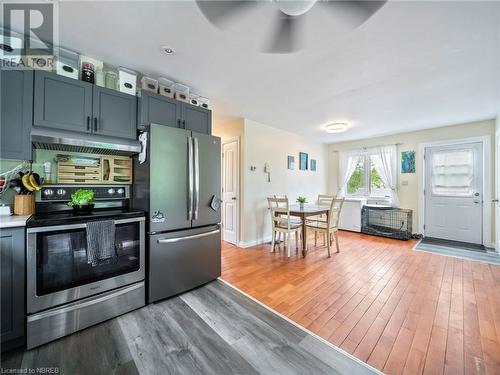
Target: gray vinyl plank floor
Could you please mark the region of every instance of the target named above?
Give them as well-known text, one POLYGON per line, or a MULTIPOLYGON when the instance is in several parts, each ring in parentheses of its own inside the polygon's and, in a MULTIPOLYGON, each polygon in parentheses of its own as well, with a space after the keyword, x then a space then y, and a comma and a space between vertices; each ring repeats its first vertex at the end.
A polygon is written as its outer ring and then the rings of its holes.
POLYGON ((58 368, 60 374, 221 374, 370 374, 379 373, 303 330, 234 289, 218 280, 179 296, 145 307, 27 352, 18 351, 1 355, 1 369, 58 368))

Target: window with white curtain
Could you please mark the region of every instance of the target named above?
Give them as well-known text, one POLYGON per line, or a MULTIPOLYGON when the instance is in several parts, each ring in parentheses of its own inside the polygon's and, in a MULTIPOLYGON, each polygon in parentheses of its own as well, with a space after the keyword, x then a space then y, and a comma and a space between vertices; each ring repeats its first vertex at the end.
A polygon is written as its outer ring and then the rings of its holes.
POLYGON ((474 191, 473 181, 474 159, 474 154, 472 149, 466 149, 462 150, 446 150, 433 153, 431 162, 432 168, 431 182, 432 194, 442 196, 452 196, 469 197, 473 195, 474 191))
POLYGON ((351 176, 347 182, 346 190, 347 195, 356 196, 367 196, 384 197, 389 195, 389 190, 385 185, 375 167, 375 163, 381 158, 378 154, 367 152, 361 152, 359 156, 358 162, 351 176))

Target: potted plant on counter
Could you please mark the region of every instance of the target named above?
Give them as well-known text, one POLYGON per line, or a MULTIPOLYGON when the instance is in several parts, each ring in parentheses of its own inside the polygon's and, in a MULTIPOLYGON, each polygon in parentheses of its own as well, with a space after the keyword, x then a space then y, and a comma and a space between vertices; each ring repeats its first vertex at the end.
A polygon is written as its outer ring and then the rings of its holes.
POLYGON ((71 201, 67 205, 71 206, 76 214, 85 213, 90 213, 94 207, 94 193, 92 190, 84 189, 77 189, 71 196, 71 201))
POLYGON ((301 210, 304 209, 304 204, 308 202, 307 201, 306 197, 300 196, 299 196, 296 201, 297 201, 297 204, 298 202, 301 210))

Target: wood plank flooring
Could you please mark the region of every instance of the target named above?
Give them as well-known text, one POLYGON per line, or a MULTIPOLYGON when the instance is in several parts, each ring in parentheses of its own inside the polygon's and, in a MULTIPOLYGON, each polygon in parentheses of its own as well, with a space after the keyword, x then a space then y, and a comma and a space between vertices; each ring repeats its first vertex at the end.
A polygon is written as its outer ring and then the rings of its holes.
POLYGON ((223 242, 222 279, 370 365, 388 374, 500 374, 500 266, 412 251, 415 241, 406 242, 341 231, 339 237, 341 252, 327 259, 326 248, 309 246, 309 255, 304 259, 297 253, 288 259, 283 248, 278 253, 269 253, 270 245, 262 245, 244 250, 223 242))
POLYGON ((372 374, 376 372, 327 344, 253 301, 239 292, 218 280, 180 296, 156 303, 26 352, 20 351, 1 355, 1 373, 13 373, 9 369, 25 371, 20 373, 42 373, 43 369, 57 369, 60 375, 90 374, 94 375, 105 374, 123 375, 148 374, 271 374, 372 374))

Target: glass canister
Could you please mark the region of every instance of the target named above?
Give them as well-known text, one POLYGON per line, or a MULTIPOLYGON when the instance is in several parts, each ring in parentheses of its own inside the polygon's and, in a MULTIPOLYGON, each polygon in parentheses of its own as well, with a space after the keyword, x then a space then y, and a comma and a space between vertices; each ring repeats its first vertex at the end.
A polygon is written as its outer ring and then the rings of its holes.
POLYGON ((116 90, 118 85, 118 75, 115 71, 109 70, 105 72, 105 87, 107 88, 116 90))

